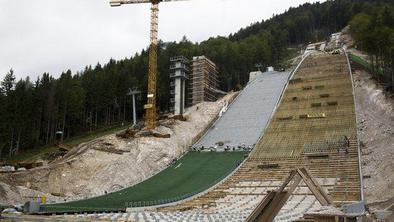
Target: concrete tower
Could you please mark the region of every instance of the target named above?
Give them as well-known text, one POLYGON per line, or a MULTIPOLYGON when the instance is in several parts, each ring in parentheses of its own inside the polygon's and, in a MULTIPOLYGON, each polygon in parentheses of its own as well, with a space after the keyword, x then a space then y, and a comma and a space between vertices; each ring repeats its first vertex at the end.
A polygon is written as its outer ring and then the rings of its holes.
POLYGON ((185 84, 186 86, 186 81, 189 77, 188 76, 189 70, 190 72, 189 65, 190 61, 186 58, 182 56, 178 56, 170 58, 171 65, 170 66, 170 76, 171 80, 170 85, 171 100, 170 98, 171 106, 171 111, 173 111, 175 115, 183 115, 185 106, 185 101, 186 91, 185 84))

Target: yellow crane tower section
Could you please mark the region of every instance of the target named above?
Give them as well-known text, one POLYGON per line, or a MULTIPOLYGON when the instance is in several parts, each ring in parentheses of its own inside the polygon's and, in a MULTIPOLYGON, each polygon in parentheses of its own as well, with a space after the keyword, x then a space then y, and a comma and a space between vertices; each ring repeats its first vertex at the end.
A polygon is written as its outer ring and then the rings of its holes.
POLYGON ((124 4, 130 4, 151 3, 150 38, 149 62, 148 81, 148 85, 147 104, 143 107, 146 111, 145 118, 145 126, 150 130, 156 129, 156 87, 157 65, 157 55, 158 33, 158 21, 159 3, 161 2, 182 1, 186 0, 111 0, 109 4, 113 7, 120 6, 124 4))

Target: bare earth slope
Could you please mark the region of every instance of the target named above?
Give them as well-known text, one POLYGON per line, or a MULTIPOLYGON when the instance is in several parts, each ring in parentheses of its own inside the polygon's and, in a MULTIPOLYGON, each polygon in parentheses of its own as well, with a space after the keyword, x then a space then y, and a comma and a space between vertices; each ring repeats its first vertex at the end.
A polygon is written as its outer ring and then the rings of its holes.
POLYGON ((362 157, 362 167, 364 178, 364 190, 367 203, 384 200, 394 197, 394 108, 394 101, 383 93, 382 88, 376 84, 369 74, 364 71, 356 70, 353 76, 355 84, 356 106, 358 121, 358 132, 361 145, 362 157))
MULTIPOLYGON (((365 198, 367 203, 381 202, 386 200, 390 203, 394 203, 394 114, 394 95, 383 91, 383 88, 373 80, 370 74, 361 70, 356 70, 353 74, 355 93, 358 134, 360 142, 362 164, 362 168, 364 179, 364 190, 365 198)), ((369 62, 369 56, 362 52, 354 48, 354 42, 349 32, 348 26, 342 32, 341 38, 341 43, 346 46, 347 51, 362 58, 369 62)))
MULTIPOLYGON (((158 128, 161 132, 171 134, 171 138, 161 138, 145 137, 133 139, 119 139, 114 134, 102 137, 79 146, 70 151, 74 155, 67 155, 64 159, 59 161, 55 164, 51 164, 47 167, 33 169, 28 171, 20 172, 9 174, 0 174, 0 180, 13 186, 22 186, 31 189, 58 196, 62 199, 79 199, 99 195, 133 185, 158 172, 172 162, 173 159, 182 155, 191 146, 195 136, 201 133, 217 115, 225 103, 236 94, 233 93, 228 95, 216 102, 205 102, 189 108, 185 114, 187 121, 183 122, 179 121, 174 121, 158 128), (95 150, 95 148, 102 148, 106 146, 110 146, 115 149, 125 151, 122 155, 95 150)), ((25 194, 23 191, 14 193, 12 198, 0 194, 0 202, 11 203, 9 204, 23 203, 25 194)), ((55 201, 59 199, 49 196, 49 201, 55 201)))

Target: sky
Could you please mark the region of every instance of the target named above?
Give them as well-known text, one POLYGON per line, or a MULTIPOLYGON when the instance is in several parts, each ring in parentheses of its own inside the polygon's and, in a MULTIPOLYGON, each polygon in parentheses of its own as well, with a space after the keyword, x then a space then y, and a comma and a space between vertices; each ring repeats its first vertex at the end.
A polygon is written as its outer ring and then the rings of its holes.
MULTIPOLYGON (((74 72, 83 70, 86 65, 105 64, 110 58, 119 59, 129 57, 147 47, 149 43, 150 4, 141 4, 125 5, 113 8, 109 7, 109 0, 0 0, 0 81, 4 78, 5 74, 12 68, 18 80, 27 76, 34 80, 44 72, 48 72, 55 77, 60 76, 61 72, 70 69, 74 72)), ((313 2, 317 0, 192 0, 188 1, 161 3, 159 15, 159 38, 165 41, 180 41, 184 35, 193 42, 201 42, 211 37, 226 36, 237 31, 241 28, 264 19, 269 19, 274 14, 280 14, 290 7, 295 7, 306 2, 313 2)))

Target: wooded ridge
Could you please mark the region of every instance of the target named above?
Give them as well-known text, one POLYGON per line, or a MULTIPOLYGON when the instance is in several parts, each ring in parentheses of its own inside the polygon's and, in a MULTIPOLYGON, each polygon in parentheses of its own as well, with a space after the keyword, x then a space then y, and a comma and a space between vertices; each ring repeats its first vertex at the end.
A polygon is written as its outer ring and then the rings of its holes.
MULTIPOLYGON (((351 21, 356 42, 364 49, 373 55, 377 65, 393 65, 393 1, 383 0, 378 1, 366 0, 335 0, 322 3, 305 4, 289 9, 283 14, 275 15, 269 20, 258 22, 227 37, 214 37, 200 43, 193 43, 185 37, 180 42, 160 42, 158 49, 158 75, 157 102, 159 111, 164 112, 169 109, 170 92, 169 87, 169 57, 181 55, 191 58, 196 55, 205 55, 217 64, 219 68, 220 89, 225 91, 238 90, 247 84, 249 72, 256 69, 256 65, 281 67, 298 45, 326 39, 330 33, 339 31, 351 21), (372 26, 376 35, 365 36, 372 26), (391 51, 386 47, 378 47, 389 43, 391 51), (378 43, 373 41, 379 39, 378 43)), ((69 70, 63 73, 57 79, 46 73, 36 80, 24 79, 16 81, 13 70, 8 71, 1 83, 0 100, 0 158, 15 155, 24 150, 37 148, 55 141, 57 131, 63 131, 66 138, 131 120, 131 97, 126 95, 129 88, 136 87, 144 93, 137 99, 139 118, 143 114, 142 106, 145 102, 147 87, 148 50, 146 49, 128 58, 117 61, 112 59, 106 64, 90 65, 80 72, 73 73, 69 70)))

